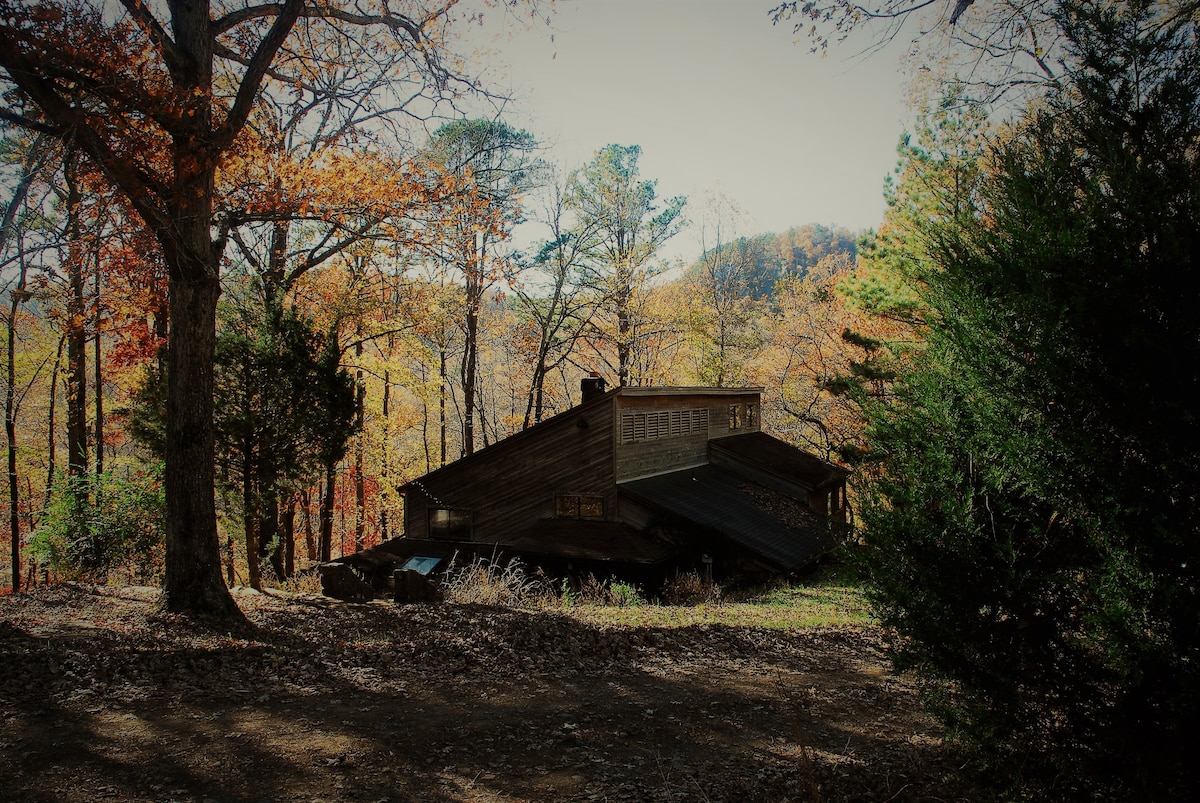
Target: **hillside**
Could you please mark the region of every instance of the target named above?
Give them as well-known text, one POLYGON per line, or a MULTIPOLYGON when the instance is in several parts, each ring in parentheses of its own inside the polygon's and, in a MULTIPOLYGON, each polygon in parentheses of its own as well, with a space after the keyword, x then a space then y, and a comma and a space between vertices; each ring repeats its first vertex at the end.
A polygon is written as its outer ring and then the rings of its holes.
POLYGON ((843 228, 832 228, 819 224, 807 224, 793 227, 782 233, 768 233, 738 238, 713 248, 697 258, 687 270, 688 275, 703 271, 706 258, 723 266, 721 270, 728 271, 736 264, 747 295, 756 298, 763 298, 771 295, 780 279, 789 276, 805 276, 820 272, 815 270, 823 261, 834 271, 835 260, 840 258, 852 266, 857 250, 857 235, 843 228))
POLYGON ((561 613, 458 605, 396 607, 390 603, 346 604, 309 596, 237 594, 252 624, 245 632, 212 631, 197 622, 153 614, 153 590, 60 586, 0 600, 0 774, 0 799, 60 801, 129 800, 719 801, 958 799, 937 730, 921 713, 912 684, 890 673, 875 630, 862 627, 804 630, 698 625, 674 628, 597 625, 561 613))

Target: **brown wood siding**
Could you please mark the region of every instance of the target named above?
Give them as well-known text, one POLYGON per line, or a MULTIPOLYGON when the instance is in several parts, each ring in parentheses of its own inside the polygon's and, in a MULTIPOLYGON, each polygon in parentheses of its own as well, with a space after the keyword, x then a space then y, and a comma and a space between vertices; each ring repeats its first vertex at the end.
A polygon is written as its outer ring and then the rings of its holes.
POLYGON ((469 510, 473 517, 472 540, 486 542, 502 541, 528 528, 536 520, 555 516, 555 494, 604 496, 605 519, 616 520, 617 504, 612 454, 614 398, 577 408, 415 481, 406 488, 406 536, 413 538, 427 538, 427 512, 432 506, 469 510))
POLYGON ((694 395, 676 394, 661 396, 618 396, 614 419, 612 447, 614 451, 616 481, 621 482, 708 463, 708 440, 739 432, 759 431, 761 419, 760 396, 756 393, 732 394, 715 397, 699 393, 694 395), (629 415, 694 411, 699 409, 708 410, 707 430, 699 433, 691 432, 673 435, 668 431, 664 437, 646 438, 639 428, 638 439, 631 442, 622 437, 621 426, 622 416, 629 415), (730 430, 730 408, 737 404, 742 412, 740 429, 730 430), (748 423, 744 412, 748 404, 755 407, 754 419, 748 423))

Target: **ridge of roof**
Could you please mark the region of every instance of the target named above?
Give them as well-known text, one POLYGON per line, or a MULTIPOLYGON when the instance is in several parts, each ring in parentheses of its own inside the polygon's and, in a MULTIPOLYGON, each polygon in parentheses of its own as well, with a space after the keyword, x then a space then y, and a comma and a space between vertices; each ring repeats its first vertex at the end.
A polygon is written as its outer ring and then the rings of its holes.
POLYGON ((704 395, 725 396, 755 394, 761 394, 765 391, 764 387, 757 386, 737 387, 683 386, 626 386, 613 389, 610 393, 628 396, 646 396, 659 395, 663 396, 684 395, 704 395))

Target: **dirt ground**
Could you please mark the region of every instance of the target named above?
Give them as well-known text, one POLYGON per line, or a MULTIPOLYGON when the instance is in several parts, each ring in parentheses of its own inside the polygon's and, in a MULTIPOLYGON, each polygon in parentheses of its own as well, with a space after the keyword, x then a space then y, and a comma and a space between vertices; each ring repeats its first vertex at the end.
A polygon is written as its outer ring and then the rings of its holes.
POLYGON ((716 801, 881 801, 964 800, 935 725, 922 715, 911 683, 891 674, 873 630, 782 631, 715 626, 668 628, 599 627, 558 612, 452 605, 347 604, 318 597, 236 593, 252 627, 228 633, 188 619, 153 613, 154 590, 60 586, 0 599, 0 799, 35 801, 716 801))

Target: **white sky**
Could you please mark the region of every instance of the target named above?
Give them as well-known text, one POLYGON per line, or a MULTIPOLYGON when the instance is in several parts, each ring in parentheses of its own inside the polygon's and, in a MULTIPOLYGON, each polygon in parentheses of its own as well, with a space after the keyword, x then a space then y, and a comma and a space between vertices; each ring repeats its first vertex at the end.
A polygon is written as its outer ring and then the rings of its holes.
MULTIPOLYGON (((517 101, 502 116, 507 123, 527 129, 549 148, 545 157, 569 170, 581 165, 607 143, 642 146, 641 176, 658 181, 658 196, 688 195, 693 220, 705 190, 719 189, 748 214, 741 233, 751 234, 809 223, 844 226, 853 230, 879 226, 883 213, 882 180, 893 168, 905 113, 901 78, 894 49, 860 60, 855 44, 833 47, 826 58, 809 53, 807 40, 795 41, 790 25, 772 26, 767 12, 773 0, 560 0, 549 31, 542 27, 526 32, 512 20, 489 19, 484 31, 497 34, 488 57, 490 84, 513 93, 517 101)), ((698 226, 674 239, 663 256, 693 258, 699 254, 698 226)))

